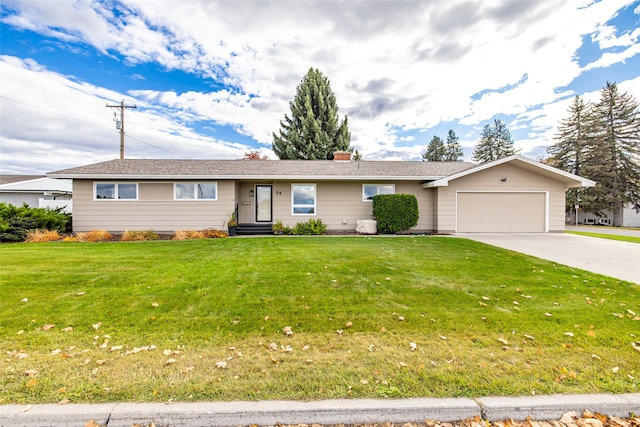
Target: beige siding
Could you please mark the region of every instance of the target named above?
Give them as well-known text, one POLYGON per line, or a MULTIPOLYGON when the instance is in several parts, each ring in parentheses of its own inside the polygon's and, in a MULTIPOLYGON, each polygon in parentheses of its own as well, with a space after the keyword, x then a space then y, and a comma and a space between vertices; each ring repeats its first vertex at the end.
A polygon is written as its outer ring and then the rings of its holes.
MULTIPOLYGON (((274 220, 279 219, 286 225, 292 227, 298 222, 306 221, 310 218, 320 218, 327 226, 329 230, 344 231, 350 231, 355 230, 356 220, 367 219, 372 219, 372 202, 362 200, 362 184, 377 184, 373 181, 362 182, 340 181, 306 182, 316 184, 316 215, 291 215, 291 186, 295 182, 274 182, 273 187, 273 214, 274 220)), ((395 193, 415 194, 418 200, 420 216, 418 224, 414 230, 419 231, 431 231, 433 227, 433 192, 421 188, 418 182, 390 182, 395 184, 395 193)), ((297 180, 295 183, 304 183, 297 180)))
POLYGON ((447 233, 456 232, 456 192, 461 191, 508 192, 549 192, 548 220, 549 232, 564 231, 565 188, 562 183, 511 164, 502 164, 449 182, 449 186, 437 188, 437 213, 438 219, 437 230, 441 233, 447 233), (506 177, 506 181, 501 180, 506 177))
POLYGON ((233 181, 218 181, 218 201, 173 201, 173 183, 139 183, 139 201, 109 200, 93 201, 93 180, 74 180, 74 204, 73 227, 74 231, 87 231, 93 229, 104 229, 114 232, 151 229, 158 232, 171 232, 182 229, 224 228, 224 224, 235 207, 235 186, 233 181))

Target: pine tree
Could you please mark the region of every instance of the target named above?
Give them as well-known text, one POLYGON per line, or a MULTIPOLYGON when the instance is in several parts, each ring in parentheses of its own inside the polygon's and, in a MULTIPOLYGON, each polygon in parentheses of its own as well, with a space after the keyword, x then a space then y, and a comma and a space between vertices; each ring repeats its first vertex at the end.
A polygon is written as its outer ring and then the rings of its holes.
POLYGON ((593 134, 589 144, 591 148, 587 151, 585 161, 586 165, 584 176, 597 182, 597 186, 585 192, 590 199, 590 211, 599 215, 609 209, 613 211, 613 226, 621 226, 622 213, 625 205, 631 205, 636 211, 640 211, 640 105, 629 93, 619 93, 616 83, 608 83, 601 91, 601 99, 593 107, 593 134))
POLYGON ((351 137, 348 128, 348 121, 346 116, 339 124, 338 110, 335 95, 331 89, 329 81, 318 69, 310 69, 297 88, 295 97, 290 103, 291 117, 285 114, 284 121, 281 121, 279 135, 273 134, 273 142, 272 147, 276 155, 281 159, 321 160, 332 159, 334 151, 353 151, 350 142, 351 137))
POLYGON ((476 145, 473 154, 473 160, 480 163, 484 163, 506 157, 515 154, 514 143, 510 132, 501 120, 496 119, 493 126, 487 124, 483 129, 480 140, 476 145))
POLYGON ((459 140, 454 131, 450 129, 448 133, 445 148, 445 154, 444 161, 453 162, 458 162, 462 161, 463 155, 463 151, 460 145, 459 140))
POLYGON ((446 152, 446 148, 441 138, 437 136, 434 136, 428 145, 426 152, 422 154, 423 161, 440 162, 445 161, 446 152))
MULTIPOLYGON (((557 142, 547 148, 547 153, 551 155, 547 162, 552 166, 577 175, 583 175, 589 167, 583 163, 587 151, 589 150, 593 125, 593 117, 591 113, 591 105, 583 101, 580 97, 576 96, 568 110, 570 117, 561 121, 556 134, 554 138, 557 142)), ((585 191, 581 189, 568 189, 566 195, 566 209, 573 214, 573 206, 581 204, 583 209, 589 209, 587 198, 580 195, 585 191)))

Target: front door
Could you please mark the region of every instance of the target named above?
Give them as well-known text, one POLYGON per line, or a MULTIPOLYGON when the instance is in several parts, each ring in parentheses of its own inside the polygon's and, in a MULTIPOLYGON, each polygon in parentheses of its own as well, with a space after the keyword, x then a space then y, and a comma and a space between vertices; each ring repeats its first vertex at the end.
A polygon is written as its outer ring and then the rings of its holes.
POLYGON ((272 185, 256 185, 255 189, 256 197, 256 203, 255 207, 256 211, 256 222, 272 222, 272 185))

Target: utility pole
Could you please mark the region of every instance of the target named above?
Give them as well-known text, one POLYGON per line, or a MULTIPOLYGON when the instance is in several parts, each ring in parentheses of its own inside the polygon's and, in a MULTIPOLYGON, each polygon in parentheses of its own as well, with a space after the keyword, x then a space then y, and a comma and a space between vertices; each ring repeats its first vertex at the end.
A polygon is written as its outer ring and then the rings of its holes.
MULTIPOLYGON (((120 159, 124 159, 124 136, 125 132, 124 127, 124 113, 125 109, 130 108, 137 108, 136 105, 125 105, 124 100, 118 105, 111 105, 107 104, 106 107, 111 108, 120 108, 120 122, 115 118, 116 124, 116 128, 120 130, 120 159)), ((116 114, 114 112, 114 117, 116 114)))

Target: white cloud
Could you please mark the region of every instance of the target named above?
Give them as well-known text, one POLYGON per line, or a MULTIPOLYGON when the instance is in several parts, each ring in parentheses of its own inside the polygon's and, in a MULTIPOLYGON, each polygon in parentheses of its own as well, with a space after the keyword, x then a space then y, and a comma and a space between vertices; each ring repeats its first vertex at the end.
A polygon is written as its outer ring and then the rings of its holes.
MULTIPOLYGON (((150 86, 123 94, 108 89, 74 83, 73 79, 43 70, 36 64, 5 57, 1 63, 5 84, 3 95, 30 105, 2 109, 13 113, 2 121, 17 119, 18 112, 40 115, 42 126, 6 136, 34 143, 50 139, 63 147, 75 144, 109 159, 117 153, 116 138, 103 102, 124 99, 138 103, 140 110, 128 113, 127 132, 155 146, 189 157, 237 158, 250 147, 198 133, 191 126, 202 121, 233 128, 268 148, 298 84, 310 66, 319 68, 330 80, 343 116, 348 113, 353 145, 368 158, 414 158, 424 149, 423 145, 404 146, 410 138, 396 133, 394 129, 417 132, 453 121, 479 128, 497 114, 515 115, 514 127, 530 127, 530 139, 520 142, 524 151, 548 143, 549 130, 558 122, 558 106, 575 94, 567 87, 586 70, 628 60, 638 54, 640 30, 619 35, 605 23, 631 0, 550 2, 489 2, 476 0, 404 2, 318 1, 199 1, 179 2, 134 0, 117 3, 113 10, 100 3, 72 0, 51 2, 8 2, 19 14, 5 16, 4 23, 58 37, 61 41, 82 41, 114 57, 123 56, 125 63, 151 63, 166 69, 177 69, 230 85, 227 89, 204 92, 151 89, 150 76, 137 72, 136 81, 150 86), (581 45, 583 36, 592 34, 601 47, 626 47, 614 53, 609 51, 582 70, 574 55, 581 45), (37 109, 44 108, 74 116, 67 120, 37 109), (64 129, 73 130, 73 138, 64 129)), ((132 141, 132 154, 166 156, 172 154, 132 141)), ((68 162, 86 163, 85 158, 76 156, 68 162)), ((463 144, 472 145, 472 140, 466 137, 463 144)))

